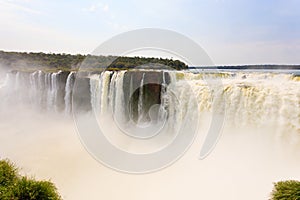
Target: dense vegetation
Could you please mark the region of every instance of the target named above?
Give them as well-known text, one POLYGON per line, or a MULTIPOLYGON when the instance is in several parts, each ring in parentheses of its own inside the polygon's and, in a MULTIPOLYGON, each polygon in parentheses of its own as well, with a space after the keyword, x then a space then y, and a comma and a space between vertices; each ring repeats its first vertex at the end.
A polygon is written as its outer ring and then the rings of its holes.
POLYGON ((71 70, 76 70, 80 67, 88 70, 102 70, 106 68, 112 70, 129 69, 137 67, 144 68, 172 68, 177 70, 189 68, 186 64, 178 60, 157 58, 133 57, 102 56, 86 55, 57 54, 35 53, 31 53, 9 52, 0 51, 0 65, 1 65, 10 69, 25 70, 34 70, 38 69, 45 70, 62 70, 66 71, 71 70))
POLYGON ((47 200, 60 200, 61 198, 57 191, 57 190, 53 183, 46 181, 37 181, 31 178, 25 177, 20 176, 16 167, 12 163, 7 160, 0 160, 0 199, 3 200, 42 200, 40 199, 47 200))
POLYGON ((281 181, 274 184, 274 188, 271 195, 272 200, 300 200, 300 181, 290 180, 288 181, 281 181))

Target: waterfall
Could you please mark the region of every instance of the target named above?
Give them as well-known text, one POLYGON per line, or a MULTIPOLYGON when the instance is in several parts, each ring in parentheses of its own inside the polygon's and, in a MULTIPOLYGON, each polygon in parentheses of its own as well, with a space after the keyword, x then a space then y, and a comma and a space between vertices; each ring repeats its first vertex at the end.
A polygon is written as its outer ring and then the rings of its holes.
POLYGON ((50 99, 48 106, 48 111, 51 111, 52 110, 54 105, 55 105, 56 101, 57 87, 57 80, 56 82, 57 73, 52 73, 51 76, 51 87, 49 99, 50 99))
MULTIPOLYGON (((245 76, 241 75, 233 77, 222 77, 222 87, 218 88, 211 92, 204 79, 199 79, 195 80, 196 75, 190 74, 186 74, 186 76, 189 80, 187 81, 193 89, 197 97, 199 112, 205 112, 213 110, 213 102, 223 99, 226 109, 226 124, 229 124, 234 127, 243 127, 254 126, 259 127, 267 124, 271 124, 275 127, 278 127, 277 131, 282 133, 289 132, 300 133, 299 115, 300 111, 299 105, 300 97, 300 82, 294 81, 291 75, 261 74, 250 73, 245 76)), ((219 108, 217 103, 215 109, 219 108)))
POLYGON ((116 81, 114 90, 116 91, 115 94, 115 99, 114 112, 115 120, 118 120, 118 122, 123 123, 125 122, 124 114, 125 114, 124 94, 123 86, 124 78, 125 71, 121 71, 117 73, 117 76, 115 81, 115 83, 116 81))
POLYGON ((53 111, 54 109, 54 112, 58 112, 57 108, 58 106, 57 101, 57 97, 59 96, 57 96, 59 88, 58 78, 60 73, 62 72, 60 70, 59 72, 53 73, 51 75, 51 88, 50 97, 50 101, 48 105, 48 109, 49 111, 51 110, 53 111))
POLYGON ((105 113, 107 111, 107 107, 109 107, 109 111, 113 113, 118 113, 118 119, 121 119, 124 112, 124 100, 123 81, 125 70, 120 72, 116 72, 112 74, 111 72, 103 72, 99 75, 92 75, 90 78, 90 85, 91 103, 93 111, 97 115, 105 113))
POLYGON ((66 115, 69 115, 71 112, 72 105, 71 107, 72 100, 71 97, 72 97, 72 93, 74 82, 75 81, 74 78, 74 72, 70 72, 67 78, 66 84, 65 87, 65 94, 64 98, 65 106, 65 111, 66 115))
POLYGON ((109 88, 109 94, 108 98, 109 106, 111 112, 114 113, 115 97, 115 91, 116 93, 115 86, 116 82, 115 82, 118 72, 114 72, 110 81, 109 88))
MULTIPOLYGON (((143 86, 150 74, 145 71, 131 72, 126 77, 127 71, 123 70, 121 71, 107 71, 96 74, 89 75, 89 80, 90 102, 83 102, 91 105, 95 113, 100 114, 110 113, 118 116, 118 120, 124 121, 129 119, 133 119, 133 110, 138 118, 134 119, 139 123, 143 123, 149 119, 145 117, 150 106, 146 106, 149 96, 157 95, 160 100, 161 105, 158 112, 158 119, 163 119, 166 112, 168 116, 175 124, 179 124, 184 117, 187 110, 192 109, 200 113, 210 112, 214 109, 217 112, 222 112, 220 104, 223 102, 226 107, 226 123, 236 127, 245 127, 251 125, 259 127, 269 123, 277 127, 277 131, 282 133, 287 132, 300 133, 300 127, 299 116, 300 110, 299 106, 300 98, 300 79, 290 74, 251 73, 249 72, 199 73, 168 71, 158 72, 157 75, 161 76, 161 84, 160 91, 144 91, 148 88, 143 86), (129 105, 129 112, 124 103, 128 93, 133 95, 135 84, 139 86, 133 105, 129 105), (213 88, 209 87, 207 83, 208 78, 211 80, 219 80, 223 83, 221 87, 213 88), (190 98, 193 95, 197 101, 197 105, 192 104, 190 98), (137 72, 138 76, 133 75, 137 72), (139 77, 138 80, 134 78, 139 77)), ((62 111, 67 114, 71 113, 72 101, 72 92, 75 80, 75 76, 76 72, 72 72, 65 76, 60 72, 45 72, 41 71, 27 72, 18 72, 7 74, 5 80, 0 84, 1 94, 8 92, 4 98, 17 104, 28 103, 36 107, 40 107, 45 110, 58 112, 62 111), (11 92, 1 89, 8 85, 11 87, 11 92)))
POLYGON ((38 82, 37 87, 36 85, 38 91, 37 94, 38 96, 36 97, 38 101, 38 106, 42 107, 43 103, 44 95, 44 74, 45 76, 44 72, 40 71, 38 71, 38 82))
POLYGON ((129 102, 128 110, 129 114, 129 119, 133 119, 134 118, 132 105, 131 102, 133 100, 132 97, 134 92, 133 89, 134 89, 133 86, 133 78, 134 77, 130 76, 129 92, 129 97, 127 98, 129 98, 128 102, 129 102))
POLYGON ((5 87, 6 87, 10 80, 9 81, 10 77, 9 74, 6 74, 4 81, 1 83, 0 84, 0 89, 4 88, 5 87))
POLYGON ((166 72, 163 72, 162 77, 162 82, 160 96, 161 101, 161 105, 159 111, 158 119, 161 120, 166 116, 164 116, 165 114, 164 110, 165 112, 167 105, 167 94, 166 90, 167 92, 166 76, 166 72))
POLYGON ((94 114, 99 115, 101 112, 101 106, 102 102, 101 98, 102 88, 102 81, 103 73, 99 74, 101 75, 92 75, 90 78, 90 85, 91 103, 94 114))
POLYGON ((20 81, 20 72, 16 72, 14 85, 15 87, 14 86, 15 91, 18 91, 19 89, 20 83, 19 85, 20 81))
POLYGON ((31 88, 30 93, 31 93, 30 97, 31 105, 38 105, 38 99, 36 98, 39 98, 37 92, 38 94, 38 86, 37 88, 38 82, 38 76, 37 76, 39 72, 37 71, 36 71, 30 74, 30 90, 31 88))
POLYGON ((144 82, 145 74, 144 72, 140 83, 139 91, 138 106, 138 123, 142 123, 144 119, 143 101, 144 96, 143 98, 144 90, 143 92, 144 86, 144 82))
POLYGON ((45 94, 46 92, 45 96, 46 98, 45 100, 46 104, 45 102, 46 106, 46 110, 50 111, 52 107, 51 103, 52 99, 51 95, 52 93, 52 89, 51 84, 52 82, 51 77, 52 79, 52 74, 50 73, 46 73, 44 83, 45 81, 45 91, 46 89, 45 94))
MULTIPOLYGON (((100 99, 101 104, 100 109, 102 114, 106 113, 107 112, 109 99, 108 97, 109 95, 110 75, 111 77, 112 72, 108 71, 106 71, 102 73, 100 77, 101 79, 101 101, 100 99)), ((100 92, 99 90, 98 92, 100 92)))

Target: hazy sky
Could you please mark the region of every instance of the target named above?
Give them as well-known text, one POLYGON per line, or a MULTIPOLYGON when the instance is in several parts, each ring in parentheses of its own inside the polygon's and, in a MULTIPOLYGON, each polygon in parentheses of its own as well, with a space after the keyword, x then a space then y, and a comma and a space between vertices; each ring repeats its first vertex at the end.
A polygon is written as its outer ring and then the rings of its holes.
POLYGON ((172 30, 188 36, 202 46, 216 64, 244 64, 267 63, 287 63, 300 64, 300 0, 165 0, 118 0, 47 0, 0 0, 0 49, 12 51, 33 51, 79 53, 90 53, 102 42, 119 33, 140 28, 163 28, 172 30))

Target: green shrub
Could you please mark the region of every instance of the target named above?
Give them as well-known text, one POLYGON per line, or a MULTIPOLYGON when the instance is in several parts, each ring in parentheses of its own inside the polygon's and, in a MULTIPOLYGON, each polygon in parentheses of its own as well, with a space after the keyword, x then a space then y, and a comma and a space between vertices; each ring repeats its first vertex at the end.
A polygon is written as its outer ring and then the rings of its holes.
POLYGON ((37 200, 41 199, 56 200, 60 199, 59 195, 57 195, 56 189, 52 182, 46 181, 37 181, 33 179, 30 179, 26 177, 22 177, 12 189, 12 192, 13 196, 18 198, 19 199, 26 199, 37 200))
POLYGON ((18 170, 12 163, 7 160, 0 160, 0 199, 3 200, 41 200, 39 199, 48 200, 60 200, 61 198, 57 191, 57 190, 53 183, 46 181, 37 181, 31 178, 25 176, 23 177, 18 174, 18 170))
POLYGON ((274 200, 300 200, 300 181, 290 180, 288 181, 281 181, 274 184, 274 188, 271 195, 271 199, 274 200))
POLYGON ((17 169, 12 163, 7 160, 0 160, 0 187, 4 187, 10 185, 16 181, 18 177, 17 173, 17 169))

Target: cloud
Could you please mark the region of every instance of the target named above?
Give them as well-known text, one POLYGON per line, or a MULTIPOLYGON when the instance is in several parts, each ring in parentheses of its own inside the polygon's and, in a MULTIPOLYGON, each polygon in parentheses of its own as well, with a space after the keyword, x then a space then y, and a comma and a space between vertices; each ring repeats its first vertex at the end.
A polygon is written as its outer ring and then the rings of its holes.
MULTIPOLYGON (((94 47, 92 39, 88 38, 82 38, 78 36, 73 35, 66 31, 49 27, 48 25, 39 24, 27 20, 32 18, 29 16, 24 17, 20 11, 24 12, 28 15, 41 13, 22 6, 18 6, 17 2, 11 2, 5 1, 0 0, 0 45, 1 50, 18 51, 32 51, 61 52, 72 53, 76 52, 87 53, 91 51, 94 47)), ((36 15, 31 16, 36 18, 36 15)))
POLYGON ((92 12, 96 11, 97 7, 95 5, 91 5, 89 8, 85 9, 85 11, 92 12))
MULTIPOLYGON (((20 11, 25 12, 31 14, 41 14, 41 12, 37 10, 33 9, 30 8, 22 5, 20 5, 20 3, 16 1, 6 0, 0 0, 0 5, 2 9, 4 9, 14 11, 20 11)), ((27 0, 23 1, 21 2, 30 2, 27 0)))
POLYGON ((104 12, 106 12, 110 9, 109 8, 108 4, 105 4, 102 9, 103 9, 104 12))
POLYGON ((105 3, 106 4, 104 4, 100 2, 96 4, 94 4, 92 5, 87 8, 84 8, 83 11, 88 12, 95 12, 99 10, 102 10, 104 12, 108 12, 109 10, 109 5, 105 3))

